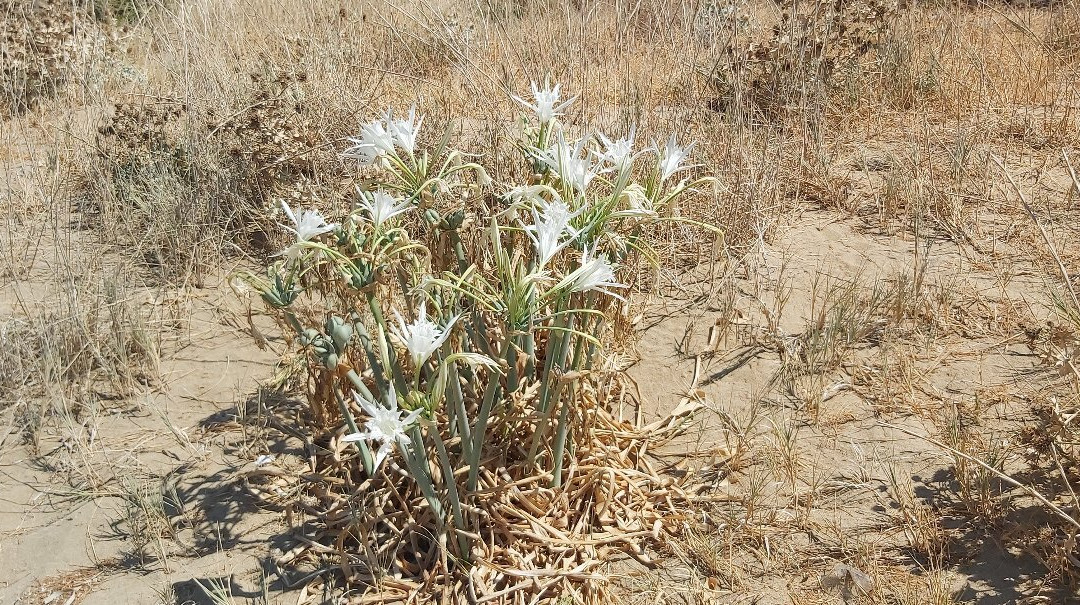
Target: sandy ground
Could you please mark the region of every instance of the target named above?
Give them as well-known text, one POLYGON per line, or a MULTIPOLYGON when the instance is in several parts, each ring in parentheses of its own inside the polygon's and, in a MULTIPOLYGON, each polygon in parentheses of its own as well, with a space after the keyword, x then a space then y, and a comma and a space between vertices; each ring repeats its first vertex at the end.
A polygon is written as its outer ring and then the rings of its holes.
MULTIPOLYGON (((0 515, 0 603, 96 603, 209 602, 192 581, 225 577, 235 597, 261 598, 264 585, 274 602, 296 601, 269 556, 291 547, 282 513, 260 505, 243 488, 242 474, 261 454, 290 455, 251 435, 238 419, 258 408, 259 384, 271 378, 278 355, 257 347, 247 330, 245 305, 219 276, 204 288, 165 293, 183 302, 182 320, 162 347, 160 387, 124 400, 105 402, 93 422, 50 429, 35 454, 9 434, 0 453, 3 493, 0 515), (151 532, 161 539, 137 546, 131 539, 131 493, 141 488, 164 500, 167 529, 151 532)), ((823 535, 784 534, 779 523, 769 548, 795 555, 823 542, 845 549, 897 550, 906 540, 891 516, 885 467, 901 468, 918 497, 930 501, 949 491, 953 462, 940 448, 887 425, 901 426, 918 435, 935 435, 934 418, 918 405, 957 406, 994 393, 1022 393, 1033 388, 1029 375, 1039 363, 1015 338, 948 338, 923 344, 915 362, 914 392, 883 398, 870 381, 859 382, 857 362, 807 386, 828 392, 815 423, 807 422, 790 395, 775 388, 775 374, 784 365, 778 353, 751 343, 748 331, 768 323, 759 301, 785 282, 790 293, 779 331, 797 335, 810 319, 812 283, 816 276, 873 283, 912 269, 913 243, 900 237, 870 235, 828 212, 808 211, 758 254, 735 299, 742 328, 720 342, 709 343, 709 328, 721 316, 710 281, 687 274, 684 292, 649 302, 639 324, 643 331, 631 373, 641 391, 645 421, 672 408, 688 392, 697 392, 711 409, 671 452, 731 453, 732 429, 724 420, 763 414, 762 428, 775 439, 781 426, 799 435, 794 451, 801 474, 826 487, 808 513, 823 535)), ((954 546, 968 550, 950 570, 950 583, 963 599, 983 603, 1016 603, 1018 578, 1034 572, 1034 560, 998 547, 958 516, 954 530, 971 536, 954 546)), ((1021 273, 1002 290, 992 274, 977 269, 971 251, 946 243, 932 247, 926 278, 956 280, 991 301, 1040 296, 1041 280, 1021 273)), ((832 565, 826 556, 810 563, 802 577, 784 578, 780 588, 735 590, 731 603, 756 593, 759 603, 781 603, 816 590, 832 565)), ((998 396, 986 404, 989 434, 1004 434, 1028 413, 1023 400, 998 396)), ((48 289, 49 270, 41 270, 4 285, 4 302, 10 306, 15 292, 48 289)), ((720 489, 737 493, 749 478, 731 477, 720 489)), ((869 347, 855 357, 870 359, 877 353, 869 347)), ((760 578, 779 581, 763 569, 760 578)))
MULTIPOLYGON (((711 343, 709 329, 722 315, 707 284, 658 302, 642 322, 647 326, 639 346, 640 361, 629 371, 641 388, 643 400, 659 415, 681 396, 697 390, 712 411, 672 449, 675 459, 690 451, 721 458, 731 455, 737 440, 731 425, 746 426, 756 414, 766 449, 786 450, 786 440, 806 491, 816 493, 806 512, 790 505, 790 489, 775 484, 764 487, 784 502, 772 513, 805 518, 789 524, 779 520, 769 535, 774 553, 747 566, 758 569, 729 597, 719 590, 714 603, 786 603, 831 597, 820 590, 842 552, 879 552, 873 575, 882 583, 896 582, 890 559, 900 560, 910 541, 897 518, 897 504, 890 490, 890 472, 900 475, 917 498, 947 516, 956 479, 953 459, 941 448, 919 437, 939 435, 944 410, 967 406, 985 397, 980 429, 991 439, 1004 439, 1030 416, 1028 400, 1039 381, 1040 362, 1018 338, 949 338, 912 345, 919 349, 912 359, 914 380, 895 380, 902 392, 882 393, 879 381, 865 376, 866 365, 882 352, 872 345, 858 351, 852 361, 829 375, 793 381, 797 392, 787 392, 775 381, 784 364, 781 354, 736 337, 711 343), (810 392, 819 396, 817 422, 808 422, 802 403, 810 392), (770 561, 789 557, 804 563, 790 567, 770 561)), ((780 331, 794 336, 811 324, 813 280, 858 280, 870 285, 912 271, 913 241, 869 235, 831 213, 810 211, 763 250, 754 280, 779 280, 790 287, 787 309, 780 322, 780 331)), ((944 580, 958 602, 1014 603, 1022 596, 1025 577, 1038 575, 1038 564, 1032 557, 995 543, 981 528, 958 514, 943 521, 955 539, 950 541, 952 563, 944 580)), ((928 256, 927 281, 946 279, 956 288, 969 288, 991 301, 1040 298, 1043 281, 1031 274, 1016 277, 1003 291, 990 273, 976 269, 969 251, 943 243, 928 256)), ((775 282, 754 296, 748 284, 737 298, 742 324, 757 329, 769 322, 758 298, 776 294, 775 282)), ((751 476, 729 477, 719 489, 744 494, 751 476)), ((667 589, 679 591, 679 572, 667 589)))
POLYGON ((167 343, 161 364, 162 388, 106 406, 84 426, 63 426, 44 438, 37 456, 29 454, 26 448, 8 445, 0 456, 5 495, 0 510, 0 602, 46 602, 59 589, 62 603, 74 592, 79 602, 153 603, 174 584, 179 597, 190 578, 257 574, 260 559, 266 555, 267 540, 283 529, 279 515, 261 511, 239 493, 238 474, 261 453, 237 447, 238 435, 212 428, 236 416, 235 408, 258 394, 259 381, 272 376, 277 356, 254 346, 251 338, 222 320, 236 315, 229 288, 189 293, 190 316, 174 342, 167 343), (146 547, 147 557, 129 541, 131 493, 142 490, 165 501, 172 528, 163 533, 175 537, 146 547))

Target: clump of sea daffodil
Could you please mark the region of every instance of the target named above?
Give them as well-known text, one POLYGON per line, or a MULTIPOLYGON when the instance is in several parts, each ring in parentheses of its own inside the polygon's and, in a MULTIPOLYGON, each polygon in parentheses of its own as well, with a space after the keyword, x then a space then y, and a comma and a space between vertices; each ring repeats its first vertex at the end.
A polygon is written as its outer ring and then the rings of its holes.
POLYGON ((366 482, 397 469, 412 481, 434 519, 447 559, 467 566, 478 546, 476 500, 480 481, 513 468, 543 479, 532 482, 558 490, 584 430, 580 424, 585 393, 598 389, 592 376, 606 370, 604 347, 611 313, 630 295, 624 264, 653 258, 641 234, 675 199, 709 180, 673 179, 690 168, 685 162, 693 145, 680 146, 672 136, 664 146, 637 147, 634 130, 613 139, 601 134, 572 137, 558 119, 574 99, 562 100, 559 86, 540 88, 533 83, 533 101, 514 98, 535 117, 527 120, 520 147, 538 177, 529 184, 492 184, 482 166, 446 144, 425 148, 415 107, 404 120, 391 112, 362 126, 341 158, 367 172, 369 187, 358 192, 354 209, 332 224, 317 210, 283 209, 294 225, 283 225, 296 238, 262 277, 244 275, 308 352, 315 386, 310 395, 335 460, 356 460, 358 474, 349 481, 366 482), (318 314, 298 299, 319 304, 318 314))

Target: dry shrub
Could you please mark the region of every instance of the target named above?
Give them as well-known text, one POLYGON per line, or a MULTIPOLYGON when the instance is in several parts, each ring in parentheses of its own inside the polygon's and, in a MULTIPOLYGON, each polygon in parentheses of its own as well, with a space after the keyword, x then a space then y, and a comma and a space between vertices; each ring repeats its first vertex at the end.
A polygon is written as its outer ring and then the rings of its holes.
MULTIPOLYGON (((1077 508, 1077 491, 1080 487, 1080 406, 1080 313, 1063 299, 1061 309, 1065 322, 1052 321, 1029 332, 1029 346, 1042 357, 1045 363, 1059 378, 1051 389, 1035 399, 1033 407, 1036 422, 1023 428, 1019 434, 1029 464, 1034 472, 1043 478, 1044 495, 1076 519, 1080 518, 1077 508)), ((1045 524, 1030 542, 1053 578, 1073 588, 1080 584, 1080 530, 1058 515, 1045 524)))
POLYGON ((287 72, 253 73, 250 97, 243 101, 244 107, 224 120, 206 126, 215 144, 227 159, 227 167, 232 172, 240 205, 251 211, 240 226, 248 236, 246 240, 264 250, 275 244, 268 241, 267 217, 275 215, 282 201, 297 206, 314 204, 336 206, 352 191, 347 188, 347 176, 333 150, 334 141, 326 138, 325 116, 309 104, 305 71, 287 72))
POLYGON ((89 10, 98 21, 128 24, 136 23, 153 9, 166 3, 162 0, 79 0, 83 3, 89 5, 89 10))
POLYGON ((713 71, 712 80, 721 96, 719 102, 724 107, 739 107, 774 118, 789 116, 811 118, 823 111, 831 93, 845 86, 845 80, 857 69, 858 65, 884 38, 897 5, 887 0, 832 1, 785 5, 778 21, 764 39, 745 42, 737 37, 727 46, 723 66, 713 71))
POLYGON ((169 278, 186 277, 203 268, 222 249, 224 240, 242 242, 251 237, 251 211, 237 194, 233 174, 222 162, 223 158, 194 131, 187 106, 165 99, 156 101, 144 98, 128 103, 118 103, 107 123, 98 129, 97 154, 92 158, 81 184, 88 202, 84 208, 93 211, 106 238, 127 248, 161 276, 169 278))
POLYGON ((304 72, 252 72, 248 96, 237 99, 238 109, 197 108, 166 98, 135 97, 129 102, 116 104, 113 113, 99 129, 96 150, 82 181, 83 192, 105 232, 117 243, 134 248, 160 277, 175 279, 195 275, 197 283, 213 260, 239 252, 263 256, 275 250, 276 216, 283 200, 293 205, 339 203, 350 189, 319 123, 319 114, 306 100, 304 72))
MULTIPOLYGON (((1020 441, 1025 446, 1029 462, 1036 473, 1044 478, 1042 488, 1044 495, 1076 520, 1078 516, 1076 506, 1076 490, 1080 483, 1080 431, 1075 420, 1080 412, 1080 391, 1075 391, 1065 403, 1055 399, 1039 401, 1034 409, 1038 421, 1024 428, 1019 435, 1020 441)), ((1075 589, 1080 583, 1080 530, 1073 524, 1067 523, 1062 516, 1047 515, 1046 522, 1035 528, 1035 536, 1025 536, 1024 543, 1039 557, 1049 573, 1049 580, 1059 582, 1075 589)))
POLYGON ((1051 13, 1046 40, 1049 47, 1063 56, 1068 61, 1075 61, 1080 59, 1080 6, 1075 2, 1059 0, 1051 3, 1051 13))
POLYGON ((882 37, 880 44, 876 48, 874 65, 847 79, 847 92, 852 106, 860 97, 867 97, 890 108, 902 111, 916 109, 939 89, 938 69, 934 61, 927 59, 917 46, 917 41, 913 31, 913 23, 920 18, 910 14, 899 23, 894 23, 882 37))
POLYGON ((71 64, 77 52, 77 34, 82 24, 71 2, 60 0, 9 0, 4 2, 2 20, 0 24, 0 109, 7 113, 19 113, 32 106, 40 99, 53 96, 68 77, 71 64))

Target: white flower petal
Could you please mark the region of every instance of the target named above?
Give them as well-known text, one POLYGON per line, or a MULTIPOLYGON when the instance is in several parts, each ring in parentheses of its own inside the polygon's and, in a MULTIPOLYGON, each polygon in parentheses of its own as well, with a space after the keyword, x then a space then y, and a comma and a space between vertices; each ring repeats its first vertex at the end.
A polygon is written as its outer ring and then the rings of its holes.
POLYGON ((385 223, 395 217, 411 209, 413 205, 407 200, 399 201, 389 194, 383 191, 365 192, 357 188, 360 199, 358 206, 367 213, 374 227, 378 229, 385 223))
POLYGON ((340 154, 343 158, 356 159, 363 165, 372 165, 385 155, 394 153, 394 136, 388 129, 387 125, 381 120, 376 120, 361 126, 360 137, 348 137, 348 142, 352 145, 340 154))
POLYGON ((556 142, 546 150, 537 150, 536 158, 546 165, 561 181, 569 184, 580 194, 584 193, 593 179, 599 174, 594 168, 589 153, 582 154, 589 137, 584 137, 572 145, 564 139, 563 133, 559 132, 556 142))
POLYGON ((534 99, 532 103, 512 94, 512 99, 536 113, 538 118, 542 124, 547 124, 553 121, 568 106, 576 99, 576 96, 559 104, 561 95, 560 91, 561 85, 557 84, 553 87, 547 86, 541 90, 533 80, 530 84, 534 99))
POLYGON ((394 119, 388 110, 386 121, 390 131, 394 139, 396 145, 411 155, 414 155, 417 135, 424 118, 421 116, 417 120, 415 105, 410 108, 408 120, 394 119))
POLYGON ((617 298, 623 298, 619 295, 611 292, 610 288, 627 288, 627 285, 617 282, 614 269, 607 259, 601 256, 590 258, 589 250, 587 246, 583 250, 579 268, 568 275, 564 280, 571 292, 579 292, 600 291, 617 298))
POLYGON ((338 223, 326 223, 325 219, 318 210, 301 210, 297 214, 285 201, 281 201, 282 207, 284 212, 293 223, 294 226, 280 225, 297 236, 297 241, 278 254, 283 255, 290 259, 296 259, 303 251, 303 243, 308 242, 319 236, 333 231, 338 227, 338 223))
POLYGON ((418 317, 413 323, 406 324, 400 314, 394 309, 394 313, 399 325, 391 328, 391 334, 404 345, 409 353, 415 370, 418 371, 427 361, 442 345, 449 336, 452 327, 458 317, 452 318, 445 326, 441 327, 426 318, 426 302, 421 302, 418 317))
POLYGON ((539 267, 542 268, 578 234, 574 230, 570 225, 570 221, 582 211, 571 213, 568 206, 560 200, 549 202, 542 202, 538 212, 536 208, 532 209, 534 224, 525 228, 525 233, 533 243, 536 249, 539 267), (568 234, 571 236, 564 240, 563 236, 568 234))
POLYGON ((678 171, 680 171, 690 167, 681 164, 685 160, 696 143, 691 143, 686 146, 679 146, 673 134, 668 140, 661 154, 659 165, 660 171, 660 181, 663 182, 678 171))
POLYGON ((380 443, 374 463, 375 468, 379 467, 392 450, 395 444, 402 446, 407 446, 412 442, 408 437, 407 432, 412 424, 416 421, 422 410, 418 409, 403 416, 397 407, 397 392, 391 388, 387 394, 388 407, 383 406, 354 393, 354 397, 369 418, 365 423, 366 430, 346 435, 340 439, 345 442, 366 441, 376 441, 380 443))
POLYGON ((387 441, 382 443, 382 444, 377 451, 373 464, 373 471, 377 470, 387 458, 393 447, 393 441, 387 441))

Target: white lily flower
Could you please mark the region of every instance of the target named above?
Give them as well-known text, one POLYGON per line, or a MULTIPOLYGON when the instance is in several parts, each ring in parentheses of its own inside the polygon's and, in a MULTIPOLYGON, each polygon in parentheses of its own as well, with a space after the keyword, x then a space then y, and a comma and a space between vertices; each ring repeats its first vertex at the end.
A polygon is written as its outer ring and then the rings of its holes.
POLYGON ((548 124, 576 99, 576 97, 571 98, 559 104, 561 84, 557 84, 553 87, 546 87, 540 90, 534 81, 530 83, 535 103, 531 103, 515 95, 511 95, 514 100, 535 112, 542 124, 548 124))
POLYGON ((539 213, 534 207, 532 211, 535 225, 526 226, 525 233, 532 241, 536 249, 539 268, 543 268, 558 252, 568 245, 576 233, 570 225, 570 221, 579 213, 571 213, 568 206, 560 200, 549 202, 541 202, 539 213), (564 241, 560 241, 567 232, 572 236, 564 241))
POLYGON ((415 151, 415 145, 418 132, 423 122, 423 115, 417 119, 415 105, 410 108, 408 120, 394 119, 390 110, 387 111, 386 119, 386 123, 396 145, 405 151, 411 156, 415 151))
POLYGON ((360 199, 358 206, 367 212, 374 227, 378 229, 388 220, 411 209, 412 205, 407 200, 399 201, 389 194, 383 191, 365 192, 357 188, 360 199))
POLYGON ((506 209, 497 214, 498 218, 513 222, 519 218, 519 211, 526 208, 531 209, 534 205, 546 203, 548 197, 558 199, 558 193, 548 185, 523 185, 514 187, 503 194, 504 199, 510 202, 506 209))
POLYGON ((282 201, 282 208, 286 215, 293 223, 293 227, 282 224, 281 226, 297 236, 297 241, 280 253, 291 260, 299 256, 303 248, 303 244, 323 234, 331 232, 337 227, 337 223, 326 223, 324 218, 318 210, 303 210, 297 215, 286 202, 282 201))
POLYGON ((620 197, 621 201, 625 202, 627 208, 616 211, 612 216, 629 217, 648 217, 655 216, 656 212, 646 194, 644 187, 637 183, 632 183, 625 187, 620 197))
POLYGON ((388 407, 384 407, 376 402, 370 401, 355 392, 354 397, 361 408, 370 418, 365 424, 366 430, 342 436, 342 442, 371 441, 381 442, 372 467, 376 470, 386 458, 395 445, 403 449, 408 448, 412 442, 406 432, 421 413, 420 408, 403 415, 398 407, 396 391, 392 387, 388 389, 388 407))
POLYGON ((398 321, 398 326, 391 329, 392 334, 405 346, 409 353, 415 370, 419 371, 424 364, 442 345, 449 336, 452 327, 457 319, 456 315, 443 328, 426 318, 426 303, 422 302, 417 319, 412 324, 406 324, 400 314, 395 309, 394 313, 398 321))
POLYGON ((620 173, 631 165, 634 159, 633 152, 633 140, 635 135, 635 131, 633 128, 628 136, 613 141, 607 138, 604 134, 600 133, 597 135, 604 147, 603 151, 596 154, 601 160, 609 163, 620 173))
POLYGON ((537 152, 537 158, 557 174, 560 180, 570 184, 579 193, 584 193, 591 181, 599 174, 592 169, 592 163, 588 155, 581 154, 589 137, 583 137, 576 144, 572 145, 566 141, 561 131, 557 140, 550 148, 537 152))
POLYGON ((674 173, 689 167, 681 165, 695 144, 694 142, 684 147, 677 144, 673 134, 667 142, 661 155, 660 164, 660 183, 664 182, 674 173))
POLYGON ((590 258, 589 250, 587 246, 583 249, 579 268, 567 275, 563 282, 568 284, 569 291, 576 292, 600 291, 617 298, 623 299, 623 297, 610 291, 609 288, 627 288, 627 285, 617 282, 613 268, 606 258, 599 256, 590 258))
POLYGON ((520 204, 524 202, 541 203, 546 203, 545 194, 557 199, 558 195, 551 187, 544 185, 521 185, 511 189, 504 194, 504 197, 514 204, 520 204))
POLYGON ((356 159, 363 165, 367 166, 375 163, 385 155, 394 153, 394 147, 395 137, 387 128, 382 120, 376 120, 361 126, 360 137, 348 137, 348 142, 353 145, 340 154, 344 158, 356 159))

